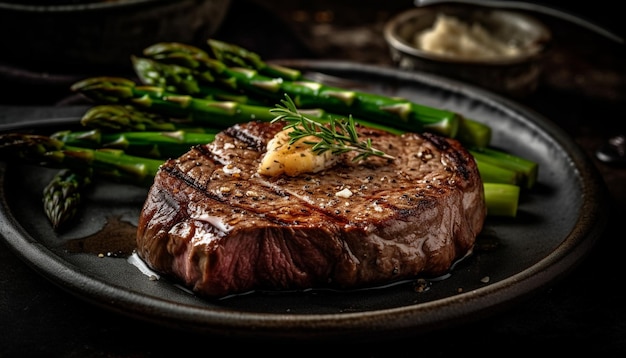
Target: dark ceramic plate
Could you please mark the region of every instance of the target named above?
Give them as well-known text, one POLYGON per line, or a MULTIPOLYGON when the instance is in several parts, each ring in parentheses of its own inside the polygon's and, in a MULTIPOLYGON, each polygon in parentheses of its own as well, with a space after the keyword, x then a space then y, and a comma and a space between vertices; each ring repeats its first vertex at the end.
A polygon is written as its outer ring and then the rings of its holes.
MULTIPOLYGON (((34 167, 3 164, 0 168, 0 233, 14 252, 41 274, 73 294, 102 307, 160 324, 192 331, 235 336, 251 336, 267 338, 336 339, 384 337, 384 333, 395 335, 413 334, 479 318, 506 308, 560 278, 581 261, 604 229, 606 196, 597 172, 577 145, 557 127, 526 108, 484 91, 446 79, 374 66, 340 62, 282 61, 287 65, 320 72, 350 80, 350 85, 363 90, 410 98, 424 104, 453 110, 490 125, 494 130, 493 145, 538 162, 540 166, 539 182, 536 188, 523 194, 517 218, 488 218, 475 255, 459 263, 447 278, 433 282, 423 292, 412 281, 387 287, 349 292, 317 291, 282 293, 257 293, 213 301, 198 298, 165 278, 154 279, 131 262, 135 226, 147 189, 100 182, 87 199, 79 221, 69 230, 60 234, 53 232, 42 211, 41 196, 42 188, 56 171, 34 167)), ((53 123, 67 126, 78 121, 75 117, 53 123)), ((39 130, 48 131, 54 129, 43 125, 39 130)))

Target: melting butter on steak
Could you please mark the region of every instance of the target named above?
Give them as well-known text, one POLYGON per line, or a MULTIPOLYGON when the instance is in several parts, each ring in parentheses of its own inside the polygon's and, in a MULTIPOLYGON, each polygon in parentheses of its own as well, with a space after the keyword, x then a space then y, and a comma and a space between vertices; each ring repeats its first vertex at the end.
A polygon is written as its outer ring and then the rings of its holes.
POLYGON ((332 154, 330 150, 318 154, 313 152, 313 146, 306 142, 316 142, 320 140, 312 136, 301 138, 292 144, 289 133, 293 131, 293 127, 276 133, 274 137, 268 142, 265 153, 261 161, 257 170, 259 174, 273 176, 284 174, 290 176, 294 176, 306 173, 316 173, 323 170, 328 169, 335 165, 340 156, 332 154))
POLYGON ((152 269, 177 278, 199 295, 211 298, 257 290, 285 290, 315 288, 349 289, 377 285, 418 276, 437 276, 447 273, 455 261, 472 252, 476 237, 482 229, 486 212, 482 182, 473 157, 455 140, 434 135, 409 133, 399 136, 373 129, 357 127, 360 138, 371 138, 374 146, 393 156, 394 160, 377 157, 358 162, 350 160, 356 153, 344 154, 335 166, 325 171, 294 176, 264 176, 257 172, 268 142, 283 128, 284 123, 252 122, 233 126, 218 134, 213 143, 193 148, 179 158, 169 160, 161 167, 149 192, 140 217, 137 236, 137 253, 152 269))

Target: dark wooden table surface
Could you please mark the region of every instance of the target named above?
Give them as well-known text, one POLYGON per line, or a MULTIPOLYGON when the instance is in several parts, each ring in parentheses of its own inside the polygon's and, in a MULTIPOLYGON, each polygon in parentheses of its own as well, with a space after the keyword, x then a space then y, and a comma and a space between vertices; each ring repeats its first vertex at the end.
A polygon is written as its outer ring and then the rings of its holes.
MULTIPOLYGON (((515 99, 559 125, 583 148, 602 176, 611 197, 611 215, 606 232, 585 260, 563 279, 505 311, 475 321, 425 334, 379 342, 350 342, 342 345, 342 351, 355 356, 376 357, 405 356, 457 356, 468 353, 490 356, 533 354, 540 352, 591 354, 604 357, 623 356, 626 352, 626 295, 622 286, 625 269, 622 263, 626 246, 623 225, 626 218, 626 168, 608 165, 595 159, 595 150, 614 134, 626 132, 626 58, 623 46, 567 23, 546 18, 555 33, 555 44, 547 60, 545 72, 538 90, 528 97, 515 99)), ((45 280, 9 250, 3 241, 0 245, 0 357, 157 357, 169 355, 198 354, 208 355, 253 353, 286 356, 336 353, 337 347, 319 343, 294 345, 290 342, 239 341, 221 337, 208 337, 172 330, 105 310, 87 303, 45 280)), ((254 50, 269 59, 291 58, 336 59, 392 66, 382 35, 383 22, 396 12, 411 6, 411 2, 386 2, 383 9, 378 1, 317 2, 295 1, 264 2, 235 0, 229 16, 215 37, 235 42, 254 50)), ((48 81, 38 82, 42 73, 32 73, 13 64, 2 64, 0 56, 0 78, 14 88, 0 99, 1 105, 61 105, 68 94, 65 81, 72 75, 46 74, 48 81)))

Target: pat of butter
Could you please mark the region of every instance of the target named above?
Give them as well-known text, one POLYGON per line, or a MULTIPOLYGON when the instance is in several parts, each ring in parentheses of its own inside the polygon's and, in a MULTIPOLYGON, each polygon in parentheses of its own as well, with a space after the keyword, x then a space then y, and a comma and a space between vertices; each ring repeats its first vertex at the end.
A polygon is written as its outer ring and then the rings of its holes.
POLYGON ((268 176, 277 176, 283 174, 290 176, 295 176, 305 173, 315 173, 332 167, 337 161, 338 156, 334 155, 329 150, 318 155, 312 151, 312 145, 304 142, 317 142, 320 140, 313 136, 302 138, 295 143, 289 144, 290 138, 289 133, 293 129, 287 129, 278 133, 268 142, 266 153, 262 159, 257 171, 260 174, 268 176))

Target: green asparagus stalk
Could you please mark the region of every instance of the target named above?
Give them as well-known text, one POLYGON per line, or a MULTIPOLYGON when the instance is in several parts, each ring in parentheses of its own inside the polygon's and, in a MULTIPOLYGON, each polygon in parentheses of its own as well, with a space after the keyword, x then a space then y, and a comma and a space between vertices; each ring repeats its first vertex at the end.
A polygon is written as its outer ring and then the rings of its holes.
POLYGON ((137 86, 132 80, 118 77, 93 77, 77 82, 70 87, 74 91, 80 93, 93 100, 101 103, 131 105, 154 113, 158 113, 164 116, 178 118, 189 121, 199 126, 206 126, 216 128, 224 128, 235 124, 258 120, 270 122, 273 118, 268 107, 249 105, 233 102, 217 101, 195 98, 191 96, 167 92, 163 88, 154 86, 137 86))
POLYGON ((163 161, 161 160, 128 155, 121 150, 111 149, 93 149, 67 146, 61 141, 47 136, 17 133, 0 134, 0 160, 16 162, 22 164, 29 164, 52 168, 69 169, 80 172, 89 169, 93 170, 94 176, 106 178, 113 181, 148 186, 152 184, 154 177, 163 161))
POLYGON ((131 61, 134 69, 140 80, 144 85, 155 86, 163 88, 168 92, 192 95, 195 97, 209 100, 226 101, 231 101, 244 104, 263 105, 268 104, 264 101, 250 98, 244 94, 218 87, 211 84, 216 81, 213 77, 205 78, 194 75, 193 71, 188 68, 172 64, 164 64, 150 59, 131 56, 131 61))
POLYGON ((139 110, 129 105, 110 105, 97 105, 90 108, 84 113, 81 119, 81 124, 85 127, 114 132, 123 131, 174 131, 180 129, 183 124, 179 125, 167 117, 157 114, 139 110))
POLYGON ((81 147, 95 149, 102 148, 119 149, 128 154, 150 158, 165 159, 179 156, 188 151, 192 146, 205 144, 214 141, 216 130, 211 133, 201 133, 187 132, 183 130, 168 132, 128 132, 104 133, 96 128, 88 131, 72 131, 66 130, 53 133, 50 137, 62 141, 67 146, 81 147))
POLYGON ((517 217, 520 190, 520 186, 502 183, 492 183, 484 182, 483 185, 485 197, 485 202, 487 209, 487 215, 490 217, 517 217))
POLYGON ((273 64, 266 63, 258 54, 239 46, 214 39, 209 39, 208 44, 213 54, 214 58, 230 67, 238 67, 255 69, 262 75, 270 77, 282 78, 289 81, 303 80, 302 74, 299 70, 273 64))
POLYGON ((61 230, 70 222, 74 219, 82 202, 82 191, 91 184, 91 173, 89 170, 80 172, 67 169, 61 169, 45 187, 43 191, 43 203, 44 211, 55 231, 61 230))
MULTIPOLYGON (((260 96, 276 103, 286 94, 293 98, 298 108, 322 108, 333 113, 382 123, 410 131, 430 131, 451 137, 456 137, 460 121, 465 119, 455 112, 424 106, 404 99, 328 86, 318 82, 308 81, 287 81, 281 78, 264 76, 254 69, 229 67, 217 60, 210 58, 207 53, 193 46, 174 43, 159 43, 145 49, 144 55, 153 60, 191 68, 197 76, 208 78, 214 77, 217 83, 235 90, 260 96)), ((491 138, 482 138, 481 143, 470 143, 474 145, 484 146, 491 138)))
POLYGON ((216 133, 216 129, 212 128, 195 125, 191 121, 178 118, 167 117, 157 113, 139 109, 130 105, 101 104, 93 106, 85 112, 80 121, 82 125, 87 128, 97 129, 103 132, 111 133, 128 132, 134 131, 143 132, 174 132, 182 130, 188 133, 216 133))
POLYGON ((517 176, 515 183, 525 188, 531 189, 536 184, 538 175, 538 164, 539 163, 492 148, 486 147, 484 148, 476 148, 470 149, 470 153, 473 155, 477 162, 485 163, 490 163, 498 167, 511 170, 515 172, 517 176))
POLYGON ((498 183, 508 184, 515 185, 519 185, 519 177, 518 173, 511 169, 498 166, 498 165, 488 161, 483 161, 475 159, 476 163, 483 182, 498 183))

